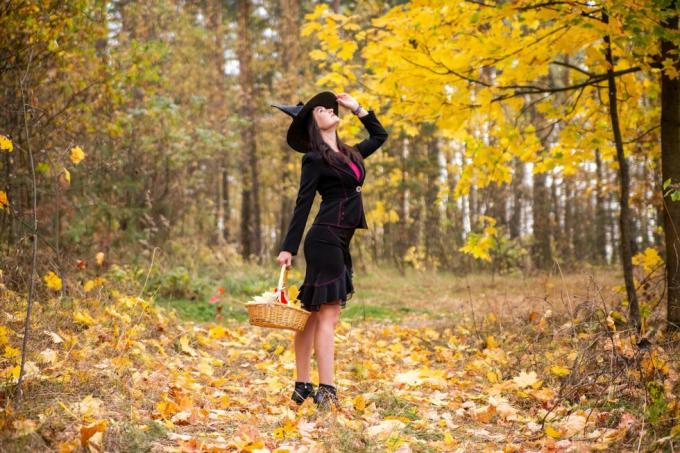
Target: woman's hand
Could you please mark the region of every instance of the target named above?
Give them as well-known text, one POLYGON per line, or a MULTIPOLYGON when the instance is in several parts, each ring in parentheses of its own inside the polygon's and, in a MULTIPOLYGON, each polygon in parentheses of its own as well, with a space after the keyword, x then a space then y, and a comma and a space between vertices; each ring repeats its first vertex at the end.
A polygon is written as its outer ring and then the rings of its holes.
POLYGON ((278 256, 277 258, 277 262, 278 262, 280 266, 286 265, 289 269, 292 265, 292 255, 290 252, 286 251, 281 251, 278 256))
POLYGON ((357 108, 359 104, 357 100, 350 95, 346 93, 341 93, 336 96, 337 101, 340 105, 353 111, 357 108))

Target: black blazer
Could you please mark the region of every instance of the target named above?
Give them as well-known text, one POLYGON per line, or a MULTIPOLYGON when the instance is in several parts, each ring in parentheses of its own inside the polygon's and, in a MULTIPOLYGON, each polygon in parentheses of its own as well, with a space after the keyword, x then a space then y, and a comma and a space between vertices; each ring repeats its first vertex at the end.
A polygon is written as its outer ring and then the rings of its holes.
MULTIPOLYGON (((285 238, 282 244, 281 251, 289 251, 294 257, 298 250, 309 213, 317 190, 321 194, 322 200, 318 213, 313 224, 328 225, 345 228, 367 228, 361 193, 361 188, 365 178, 366 171, 364 166, 360 165, 362 173, 359 181, 349 164, 339 160, 331 165, 327 164, 318 152, 307 152, 302 156, 301 179, 293 215, 285 238)), ((369 137, 355 145, 365 160, 384 143, 388 136, 386 131, 376 117, 373 110, 368 110, 368 114, 359 118, 369 133, 369 137)))

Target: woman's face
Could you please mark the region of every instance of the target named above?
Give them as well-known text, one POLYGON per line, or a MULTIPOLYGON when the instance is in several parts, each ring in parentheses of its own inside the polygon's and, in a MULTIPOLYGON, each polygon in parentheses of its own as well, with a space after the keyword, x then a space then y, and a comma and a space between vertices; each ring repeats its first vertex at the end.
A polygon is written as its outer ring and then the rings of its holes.
POLYGON ((313 110, 313 115, 319 129, 324 130, 328 129, 338 124, 340 120, 338 116, 334 112, 333 108, 327 108, 323 106, 316 106, 313 110))

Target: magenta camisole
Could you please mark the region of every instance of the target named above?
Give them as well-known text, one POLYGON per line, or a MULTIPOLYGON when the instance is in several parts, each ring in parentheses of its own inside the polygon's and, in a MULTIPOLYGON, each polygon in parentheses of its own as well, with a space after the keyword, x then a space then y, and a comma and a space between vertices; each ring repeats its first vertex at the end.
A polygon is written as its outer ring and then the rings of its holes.
POLYGON ((352 161, 350 159, 349 163, 351 167, 356 175, 357 180, 359 180, 361 177, 361 171, 359 167, 352 161))

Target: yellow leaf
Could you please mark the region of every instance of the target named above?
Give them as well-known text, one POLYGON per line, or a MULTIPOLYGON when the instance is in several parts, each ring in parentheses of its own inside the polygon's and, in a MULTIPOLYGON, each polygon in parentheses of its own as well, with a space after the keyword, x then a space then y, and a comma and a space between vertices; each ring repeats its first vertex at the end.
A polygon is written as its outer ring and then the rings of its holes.
POLYGON ((20 350, 9 345, 5 345, 4 357, 7 358, 11 358, 16 357, 20 355, 20 350))
POLYGON ((97 277, 97 278, 86 281, 84 285, 83 284, 83 288, 86 293, 92 290, 94 287, 99 286, 105 283, 105 279, 101 277, 97 277))
POLYGON ((7 137, 3 135, 0 135, 0 150, 4 150, 8 152, 12 152, 13 150, 13 142, 7 137))
POLYGON ((81 417, 86 418, 97 417, 101 413, 103 402, 101 399, 95 398, 91 395, 87 395, 83 400, 74 404, 74 412, 79 413, 81 417))
POLYGON ((164 400, 157 403, 156 408, 157 411, 163 419, 170 419, 174 414, 178 413, 181 409, 175 402, 168 400, 164 400))
POLYGON ((648 274, 654 270, 660 268, 663 263, 663 260, 658 253, 657 250, 651 247, 647 247, 644 251, 639 253, 632 257, 632 263, 635 265, 641 265, 645 273, 648 274))
POLYGON ((82 426, 80 430, 80 434, 81 446, 86 447, 93 436, 97 433, 103 432, 106 428, 107 424, 106 420, 102 420, 86 426, 82 426))
POLYGON ((363 395, 359 394, 352 401, 354 409, 362 413, 365 409, 366 405, 366 401, 363 395))
POLYGON ((676 424, 678 425, 673 426, 670 431, 671 437, 679 437, 680 435, 680 424, 676 424))
POLYGON ((555 365, 550 368, 550 372, 555 375, 560 377, 569 375, 571 371, 567 368, 562 366, 555 365))
POLYGON ((53 271, 49 271, 43 278, 48 288, 58 291, 62 288, 62 281, 60 277, 56 275, 53 271))
POLYGON ((197 367, 198 370, 202 373, 206 375, 211 376, 213 375, 213 369, 209 363, 208 363, 204 360, 202 360, 197 367))
POLYGON ((486 374, 486 376, 489 382, 494 383, 498 382, 499 381, 499 377, 497 373, 493 371, 488 371, 486 374))
POLYGON ((85 155, 85 154, 80 146, 76 146, 71 149, 70 155, 70 159, 73 163, 77 165, 79 163, 84 159, 85 155))
POLYGON ((491 419, 496 412, 496 407, 493 405, 487 405, 483 407, 473 409, 472 414, 473 418, 477 421, 481 423, 490 423, 491 419))
POLYGON ((80 311, 80 310, 75 312, 74 317, 74 321, 77 323, 83 324, 89 326, 93 325, 96 321, 85 311, 80 311))
POLYGON ((318 49, 315 49, 311 51, 310 50, 309 55, 312 60, 324 60, 328 57, 327 53, 323 51, 318 49))
POLYGON ((102 252, 98 252, 95 257, 95 258, 97 265, 101 266, 103 264, 104 258, 104 253, 102 252))
POLYGON ((189 340, 187 336, 183 335, 180 339, 180 345, 182 352, 184 352, 190 355, 195 357, 197 354, 195 350, 189 345, 189 340))
POLYGON ((20 367, 18 364, 17 366, 10 368, 12 369, 7 370, 7 374, 14 380, 18 380, 20 372, 20 367))
POLYGON ((9 211, 9 201, 6 192, 0 190, 0 209, 5 209, 9 211))
POLYGON ((3 345, 8 344, 9 340, 9 335, 11 331, 6 327, 0 325, 0 346, 3 345))
POLYGON ((70 185, 71 179, 70 173, 67 168, 63 168, 61 173, 59 175, 59 181, 60 185, 64 188, 66 188, 70 185))
POLYGON ((550 425, 546 425, 545 427, 545 431, 548 436, 555 439, 559 439, 561 437, 561 433, 550 425))
POLYGON ((223 338, 227 336, 227 332, 224 326, 220 325, 217 325, 209 329, 208 335, 210 338, 217 339, 223 338))

